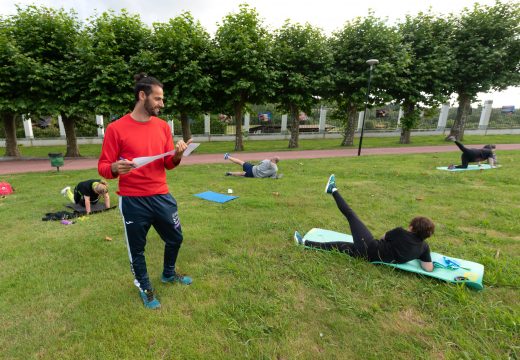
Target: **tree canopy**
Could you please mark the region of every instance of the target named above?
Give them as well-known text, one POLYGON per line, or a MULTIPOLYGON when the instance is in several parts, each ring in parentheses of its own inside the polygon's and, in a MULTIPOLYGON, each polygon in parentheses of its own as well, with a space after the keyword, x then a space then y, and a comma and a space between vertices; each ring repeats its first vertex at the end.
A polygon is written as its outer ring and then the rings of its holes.
POLYGON ((235 150, 239 151, 243 150, 242 129, 241 119, 246 104, 262 102, 272 94, 275 74, 272 68, 272 43, 270 34, 262 24, 259 14, 255 10, 244 4, 240 6, 240 12, 227 15, 219 26, 215 36, 216 54, 216 66, 218 70, 215 81, 215 88, 224 105, 234 112, 236 124, 236 135, 235 150))
POLYGON ((476 4, 472 9, 465 9, 460 16, 452 16, 450 21, 456 25, 450 45, 453 56, 451 70, 451 91, 458 95, 459 110, 449 136, 453 136, 462 141, 467 114, 471 103, 479 92, 487 92, 491 90, 501 90, 520 83, 520 2, 504 3, 497 1, 493 6, 476 4))
POLYGON ((330 76, 332 61, 332 54, 328 46, 327 40, 321 31, 309 25, 291 24, 288 20, 283 27, 274 36, 273 55, 276 78, 273 86, 276 90, 274 96, 273 101, 279 104, 280 108, 290 113, 291 135, 288 148, 298 147, 299 122, 299 111, 310 112, 312 107, 318 103, 320 98, 324 95, 326 87, 331 85, 330 76))
POLYGON ((213 38, 190 13, 184 13, 164 23, 155 23, 152 28, 143 23, 138 15, 109 10, 82 23, 74 12, 35 6, 18 7, 16 15, 0 17, 0 110, 6 138, 6 154, 17 156, 15 119, 22 114, 40 115, 61 114, 67 135, 67 155, 78 156, 74 127, 88 116, 96 114, 121 116, 133 107, 133 75, 142 72, 155 76, 165 84, 166 114, 180 116, 184 139, 191 137, 189 118, 202 112, 219 111, 234 115, 236 126, 235 150, 243 150, 242 118, 249 106, 269 101, 291 114, 291 136, 289 147, 298 147, 298 111, 306 111, 320 103, 332 104, 344 120, 344 137, 341 145, 352 145, 359 111, 366 107, 391 102, 401 105, 404 110, 401 142, 409 142, 409 130, 414 127, 421 107, 436 106, 451 94, 457 94, 460 107, 450 134, 462 139, 468 109, 478 93, 502 89, 520 84, 520 2, 497 2, 493 5, 477 5, 442 19, 429 12, 407 17, 394 27, 372 13, 345 23, 344 27, 329 36, 308 24, 303 25, 287 21, 280 29, 270 30, 255 9, 245 4, 240 5, 239 10, 224 17, 213 38), (367 98, 368 61, 371 57, 380 60, 373 70, 372 88, 367 98))

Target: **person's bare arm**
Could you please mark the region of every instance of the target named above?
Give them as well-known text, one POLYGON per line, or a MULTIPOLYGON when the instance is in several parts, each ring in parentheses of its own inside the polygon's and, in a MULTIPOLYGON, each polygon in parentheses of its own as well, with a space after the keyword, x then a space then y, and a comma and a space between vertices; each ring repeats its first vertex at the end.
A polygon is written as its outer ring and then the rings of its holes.
POLYGON ((420 261, 420 265, 422 269, 428 272, 431 272, 435 269, 434 268, 433 262, 425 262, 418 260, 420 261))
POLYGON ((110 198, 108 193, 104 194, 104 199, 105 207, 106 209, 110 208, 110 198))
POLYGON ((84 197, 86 212, 88 215, 91 211, 90 197, 88 196, 84 196, 84 197))

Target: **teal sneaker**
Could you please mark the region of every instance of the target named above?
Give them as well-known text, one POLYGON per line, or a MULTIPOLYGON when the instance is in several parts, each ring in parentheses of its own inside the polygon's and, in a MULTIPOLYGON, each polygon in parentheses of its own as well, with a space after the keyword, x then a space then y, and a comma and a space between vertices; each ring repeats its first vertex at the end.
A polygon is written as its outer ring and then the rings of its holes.
POLYGON ((190 285, 192 282, 192 277, 176 274, 173 275, 169 277, 165 277, 164 275, 161 275, 161 281, 164 283, 179 283, 185 285, 190 285))
POLYGON ((154 291, 152 290, 143 290, 145 291, 140 291, 140 296, 143 302, 145 307, 149 309, 156 309, 160 308, 161 304, 160 303, 156 297, 154 291))
POLYGON ((332 194, 334 190, 337 190, 335 181, 335 177, 333 173, 329 178, 327 184, 325 188, 325 193, 332 194))
POLYGON ((304 245, 304 240, 300 233, 297 231, 295 231, 294 236, 294 241, 295 241, 297 245, 304 245))

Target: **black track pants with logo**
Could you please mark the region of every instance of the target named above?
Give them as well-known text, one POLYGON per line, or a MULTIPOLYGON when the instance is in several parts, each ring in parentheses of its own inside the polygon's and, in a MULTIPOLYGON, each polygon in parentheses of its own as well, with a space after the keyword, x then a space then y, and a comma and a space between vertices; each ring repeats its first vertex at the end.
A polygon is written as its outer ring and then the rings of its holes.
POLYGON ((175 272, 175 265, 178 254, 183 238, 180 221, 178 216, 177 203, 171 194, 166 194, 143 197, 137 197, 121 196, 119 200, 119 207, 122 215, 125 231, 125 235, 132 272, 135 278, 134 284, 142 290, 150 289, 152 288, 149 278, 144 253, 147 240, 146 236, 152 225, 165 243, 163 270, 163 275, 170 278, 175 272))

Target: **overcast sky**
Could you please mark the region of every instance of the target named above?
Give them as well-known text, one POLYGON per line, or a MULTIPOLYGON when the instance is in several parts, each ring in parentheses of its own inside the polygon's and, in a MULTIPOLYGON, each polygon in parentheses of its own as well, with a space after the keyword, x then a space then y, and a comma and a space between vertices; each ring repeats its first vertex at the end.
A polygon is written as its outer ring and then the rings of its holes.
MULTIPOLYGON (((227 14, 237 12, 240 4, 246 2, 257 10, 267 27, 274 29, 281 27, 285 20, 289 18, 292 22, 307 23, 321 28, 328 34, 342 27, 345 22, 358 16, 366 16, 371 8, 376 15, 393 22, 403 19, 406 14, 414 15, 421 11, 427 11, 430 7, 436 14, 457 14, 465 7, 471 8, 476 1, 470 0, 404 0, 394 1, 386 0, 356 1, 344 0, 227 0, 85 0, 0 0, 0 15, 10 15, 16 13, 16 4, 23 5, 33 4, 55 8, 74 9, 82 20, 110 9, 118 11, 124 8, 131 13, 137 13, 145 23, 150 25, 154 22, 163 22, 175 17, 185 11, 190 11, 194 18, 200 21, 202 25, 210 34, 214 34, 217 26, 227 14)), ((500 93, 488 94, 479 94, 479 101, 493 100, 495 108, 505 105, 513 105, 520 109, 520 88, 510 88, 500 93)), ((478 0, 480 4, 494 4, 496 0, 478 0)))

